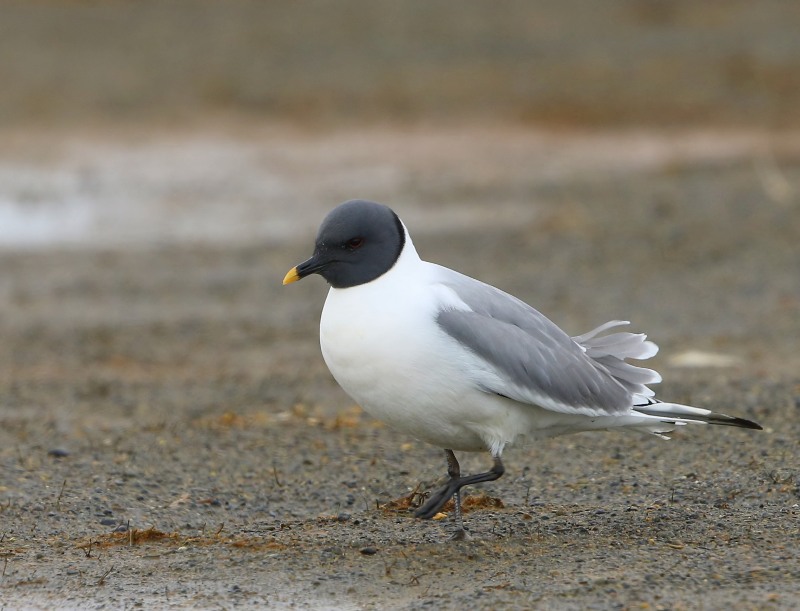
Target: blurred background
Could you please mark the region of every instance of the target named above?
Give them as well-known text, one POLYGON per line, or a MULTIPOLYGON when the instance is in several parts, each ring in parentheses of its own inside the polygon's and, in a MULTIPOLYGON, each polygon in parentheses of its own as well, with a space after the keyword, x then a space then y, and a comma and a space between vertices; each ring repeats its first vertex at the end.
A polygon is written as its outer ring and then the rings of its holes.
MULTIPOLYGON (((219 323, 222 334, 239 323, 264 328, 309 324, 307 357, 316 358, 313 326, 321 305, 321 288, 312 281, 290 295, 276 292, 285 269, 306 257, 321 217, 338 202, 359 196, 394 206, 412 231, 423 255, 517 293, 577 333, 614 317, 647 320, 650 331, 683 351, 695 346, 722 353, 740 338, 737 358, 719 361, 727 366, 758 358, 791 370, 800 306, 800 4, 791 2, 625 0, 609 2, 453 2, 177 0, 173 1, 7 0, 0 3, 0 284, 5 323, 28 350, 30 328, 133 324, 155 326, 187 319, 219 323), (705 299, 686 303, 689 293, 705 299)), ((268 368, 251 354, 263 350, 263 337, 240 362, 260 381, 268 368)), ((11 363, 21 356, 10 339, 5 348, 11 363)), ((95 355, 83 355, 76 366, 95 363, 95 355)), ((152 341, 177 339, 154 330, 152 341)), ((67 343, 90 341, 78 334, 67 343)))
POLYGON ((387 199, 413 216, 422 211, 437 230, 436 210, 444 210, 444 225, 480 226, 487 205, 505 220, 534 214, 535 201, 525 181, 695 160, 748 156, 774 197, 788 199, 792 188, 775 168, 774 155, 796 150, 800 113, 800 4, 777 0, 712 2, 637 0, 602 2, 471 2, 313 1, 177 0, 173 1, 3 0, 0 13, 0 246, 10 248, 59 244, 113 247, 180 241, 280 240, 312 230, 320 214, 339 200, 357 196, 387 199), (293 220, 298 206, 309 213, 293 220))
POLYGON ((360 1, 273 1, 231 0, 223 3, 207 0, 145 1, 40 0, 3 2, 0 29, 3 90, 0 109, 4 121, 64 122, 77 119, 184 118, 192 113, 228 112, 308 123, 375 120, 497 120, 554 125, 638 125, 725 124, 784 127, 800 120, 800 8, 795 3, 769 0, 712 2, 632 0, 597 3, 504 1, 483 3, 360 1))

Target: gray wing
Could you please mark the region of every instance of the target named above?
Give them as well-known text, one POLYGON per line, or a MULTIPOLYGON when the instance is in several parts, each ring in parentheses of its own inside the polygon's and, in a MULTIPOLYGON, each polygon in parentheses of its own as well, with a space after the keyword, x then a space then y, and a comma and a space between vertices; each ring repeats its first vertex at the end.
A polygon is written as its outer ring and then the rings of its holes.
POLYGON ((652 396, 652 391, 643 385, 660 381, 657 372, 627 364, 624 358, 646 358, 656 353, 657 347, 640 334, 618 333, 597 337, 600 332, 624 322, 614 321, 573 339, 538 311, 507 293, 448 269, 442 284, 451 289, 470 309, 442 309, 437 316, 437 322, 445 332, 480 358, 485 366, 471 373, 482 390, 555 411, 595 416, 625 413, 630 409, 636 396, 652 396))

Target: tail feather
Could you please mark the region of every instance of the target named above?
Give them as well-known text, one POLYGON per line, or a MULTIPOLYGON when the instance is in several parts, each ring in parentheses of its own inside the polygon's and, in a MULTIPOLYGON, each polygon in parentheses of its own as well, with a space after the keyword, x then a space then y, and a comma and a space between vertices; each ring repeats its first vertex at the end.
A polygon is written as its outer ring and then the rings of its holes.
POLYGON ((612 417, 613 428, 619 427, 651 433, 664 437, 676 427, 692 423, 700 423, 763 430, 758 423, 742 418, 734 417, 687 405, 663 402, 653 398, 654 392, 646 385, 661 382, 661 376, 654 370, 629 364, 626 359, 646 360, 658 353, 658 346, 644 335, 625 332, 603 333, 616 327, 628 325, 628 321, 612 320, 582 335, 572 338, 593 361, 633 395, 635 404, 629 414, 612 417))
POLYGON ((742 418, 730 416, 705 409, 674 403, 653 401, 643 405, 637 405, 633 407, 633 412, 677 423, 684 423, 688 422, 737 427, 758 430, 762 430, 762 426, 755 422, 742 418))
POLYGON ((629 325, 630 321, 613 320, 605 323, 586 333, 571 338, 577 343, 583 347, 590 357, 606 355, 614 355, 620 359, 631 358, 639 360, 645 360, 655 355, 658 351, 658 346, 654 343, 646 340, 647 336, 643 334, 637 334, 625 332, 617 332, 605 335, 600 334, 614 327, 629 325))
POLYGON ((655 355, 658 351, 658 347, 655 343, 646 340, 646 335, 623 332, 618 332, 602 335, 600 334, 612 328, 629 324, 629 322, 614 320, 606 323, 582 335, 572 338, 591 359, 633 395, 647 397, 653 396, 654 392, 646 385, 661 382, 661 377, 655 370, 629 364, 625 359, 645 360, 655 355))

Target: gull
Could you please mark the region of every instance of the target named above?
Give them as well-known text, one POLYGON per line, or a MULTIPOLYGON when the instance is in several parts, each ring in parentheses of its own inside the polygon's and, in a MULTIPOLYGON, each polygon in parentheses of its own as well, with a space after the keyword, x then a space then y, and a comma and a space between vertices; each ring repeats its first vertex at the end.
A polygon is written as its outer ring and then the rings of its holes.
POLYGON ((664 437, 678 426, 695 423, 762 429, 757 423, 696 407, 659 401, 647 385, 662 381, 657 371, 629 364, 626 359, 646 360, 659 350, 644 334, 608 331, 629 322, 613 320, 573 338, 531 306, 497 288, 419 257, 407 228, 392 209, 374 202, 353 199, 334 208, 320 224, 312 257, 288 271, 283 281, 284 286, 312 274, 320 274, 330 286, 320 320, 320 344, 323 357, 335 380, 366 412, 396 429, 445 450, 449 481, 414 512, 418 518, 431 519, 454 496, 456 529, 454 538, 467 538, 461 515, 460 491, 464 486, 497 480, 505 473, 501 456, 505 447, 570 433, 618 429, 640 431, 664 437), (494 463, 487 472, 463 476, 454 451, 489 451, 494 463))

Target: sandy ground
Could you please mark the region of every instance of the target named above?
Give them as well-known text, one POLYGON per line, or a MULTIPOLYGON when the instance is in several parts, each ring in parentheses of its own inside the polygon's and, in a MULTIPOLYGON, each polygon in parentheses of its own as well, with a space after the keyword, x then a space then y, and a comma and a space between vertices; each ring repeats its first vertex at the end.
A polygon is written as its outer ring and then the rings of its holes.
MULTIPOLYGON (((204 241, 191 232, 148 243, 73 245, 41 250, 7 249, 0 257, 0 598, 3 608, 516 608, 787 609, 800 607, 800 275, 800 155, 780 135, 682 134, 580 136, 471 131, 443 134, 386 129, 375 132, 295 136, 270 141, 271 149, 295 152, 242 166, 248 175, 270 168, 308 202, 265 208, 260 223, 297 221, 283 241, 257 229, 236 241, 234 229, 204 241), (759 420, 764 432, 695 427, 679 431, 671 441, 625 433, 570 436, 507 452, 507 475, 479 491, 503 502, 467 513, 471 542, 449 542, 450 522, 423 522, 377 505, 433 487, 446 471, 441 452, 382 426, 363 413, 334 385, 319 355, 316 333, 326 287, 317 278, 281 288, 284 271, 307 256, 320 214, 343 198, 370 194, 395 206, 410 226, 422 255, 519 294, 575 335, 611 318, 629 318, 663 348, 653 364, 665 375, 659 396, 759 420)), ((32 163, 70 164, 72 135, 56 142, 14 141, 32 163)), ((123 183, 156 198, 162 176, 144 172, 123 183)), ((254 197, 236 177, 218 190, 237 203, 254 197)), ((464 456, 465 471, 486 468, 487 456, 464 456)), ((110 186, 88 181, 83 194, 110 186)), ((248 142, 248 136, 230 134, 227 143, 248 142)))

